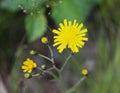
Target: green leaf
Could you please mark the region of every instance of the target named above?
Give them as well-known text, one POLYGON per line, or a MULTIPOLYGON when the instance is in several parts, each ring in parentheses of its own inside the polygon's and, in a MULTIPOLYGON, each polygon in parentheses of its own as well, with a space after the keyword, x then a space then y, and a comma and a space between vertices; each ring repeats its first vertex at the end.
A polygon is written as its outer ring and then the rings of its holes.
POLYGON ((89 13, 93 5, 99 1, 97 0, 63 0, 62 3, 56 4, 52 12, 52 16, 58 24, 60 22, 64 19, 73 20, 75 19, 80 21, 78 22, 80 22, 84 21, 87 16, 89 13))
POLYGON ((47 22, 45 16, 44 17, 43 13, 39 13, 41 14, 32 15, 32 16, 30 15, 29 14, 26 18, 26 29, 28 37, 28 40, 31 42, 39 38, 45 33, 47 26, 47 22))
POLYGON ((0 5, 0 7, 2 7, 3 8, 14 12, 20 9, 20 8, 24 10, 25 9, 26 10, 33 11, 37 9, 39 10, 45 2, 49 1, 47 0, 3 0, 0 5))

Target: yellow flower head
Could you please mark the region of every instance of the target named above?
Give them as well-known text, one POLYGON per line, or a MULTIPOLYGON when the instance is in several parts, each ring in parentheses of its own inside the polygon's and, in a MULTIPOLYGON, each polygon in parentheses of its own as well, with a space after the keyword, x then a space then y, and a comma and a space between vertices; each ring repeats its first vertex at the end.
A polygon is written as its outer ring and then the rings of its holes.
POLYGON ((31 73, 33 69, 37 67, 37 64, 32 60, 28 58, 27 57, 26 61, 24 61, 22 66, 23 72, 26 72, 31 73))
POLYGON ((67 22, 66 18, 64 21, 64 24, 60 23, 59 26, 61 26, 57 29, 59 30, 53 29, 53 33, 57 35, 54 36, 54 42, 53 46, 58 46, 57 48, 60 54, 65 48, 67 48, 71 49, 72 52, 75 53, 79 52, 79 48, 82 48, 84 45, 85 44, 84 41, 88 41, 88 38, 84 36, 86 36, 87 29, 82 29, 83 25, 82 22, 79 26, 78 23, 77 24, 75 19, 72 25, 72 22, 70 21, 67 22))
POLYGON ((48 39, 46 37, 42 37, 41 40, 42 43, 47 44, 48 43, 48 39))
POLYGON ((87 75, 88 74, 88 70, 86 69, 82 69, 82 73, 83 75, 87 75))

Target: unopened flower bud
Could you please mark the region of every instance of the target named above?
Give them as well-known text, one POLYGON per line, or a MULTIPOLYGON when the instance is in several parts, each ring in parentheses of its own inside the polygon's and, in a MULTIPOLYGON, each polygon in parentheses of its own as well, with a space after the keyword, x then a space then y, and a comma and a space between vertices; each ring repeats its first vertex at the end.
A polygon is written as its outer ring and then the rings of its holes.
POLYGON ((32 77, 33 76, 29 73, 25 73, 24 76, 24 78, 28 79, 32 77))
POLYGON ((88 76, 88 70, 86 69, 82 69, 82 75, 86 76, 87 74, 88 76))
POLYGON ((47 69, 46 65, 42 64, 44 65, 41 65, 41 68, 42 70, 46 70, 47 69))
POLYGON ((48 39, 46 37, 42 37, 41 40, 42 43, 44 44, 48 44, 48 39))
POLYGON ((30 52, 30 55, 36 55, 38 53, 34 50, 30 50, 29 54, 30 52))

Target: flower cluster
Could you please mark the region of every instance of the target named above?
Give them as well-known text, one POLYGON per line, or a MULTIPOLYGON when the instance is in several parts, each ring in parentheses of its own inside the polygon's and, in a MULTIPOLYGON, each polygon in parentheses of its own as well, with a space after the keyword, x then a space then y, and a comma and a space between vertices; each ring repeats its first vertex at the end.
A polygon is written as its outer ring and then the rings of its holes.
MULTIPOLYGON (((59 25, 60 26, 57 30, 55 29, 52 30, 52 32, 56 35, 52 38, 54 38, 54 43, 53 45, 54 47, 57 46, 57 49, 59 53, 62 53, 64 49, 68 48, 69 49, 70 49, 72 53, 70 53, 68 57, 66 59, 62 67, 59 69, 56 67, 54 59, 54 54, 50 45, 49 44, 48 39, 46 37, 42 37, 41 40, 42 43, 48 46, 51 56, 52 57, 48 57, 44 55, 43 55, 38 52, 34 50, 32 50, 30 51, 30 55, 35 56, 33 55, 38 55, 51 62, 52 63, 52 67, 50 68, 46 67, 46 65, 44 64, 39 67, 37 66, 36 62, 35 62, 29 58, 28 58, 24 61, 22 66, 21 67, 24 73, 25 73, 24 76, 26 78, 30 78, 34 76, 38 76, 42 74, 47 73, 53 76, 57 80, 58 77, 50 70, 54 70, 52 69, 56 70, 59 75, 64 68, 67 62, 71 57, 73 53, 77 53, 79 52, 79 48, 82 48, 84 45, 86 40, 87 42, 88 40, 88 38, 86 36, 87 29, 85 28, 83 28, 83 24, 82 23, 80 24, 77 23, 75 19, 73 23, 71 21, 67 21, 65 18, 63 25, 61 22, 59 25), (32 74, 33 69, 36 69, 34 68, 38 68, 39 72, 34 74, 33 72, 32 74)), ((88 75, 88 71, 87 69, 83 69, 81 73, 85 76, 88 75)))

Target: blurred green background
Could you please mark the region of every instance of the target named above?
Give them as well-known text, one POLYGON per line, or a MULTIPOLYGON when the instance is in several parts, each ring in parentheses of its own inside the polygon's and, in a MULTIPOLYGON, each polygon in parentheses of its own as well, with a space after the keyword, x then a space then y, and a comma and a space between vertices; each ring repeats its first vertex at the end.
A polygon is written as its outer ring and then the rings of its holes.
MULTIPOLYGON (((80 50, 80 53, 76 54, 68 63, 65 70, 63 74, 63 80, 65 88, 70 88, 81 77, 81 69, 86 67, 89 71, 88 77, 74 93, 120 93, 120 87, 119 89, 120 81, 120 41, 119 43, 120 37, 120 11, 119 13, 120 5, 120 0, 0 0, 0 59, 0 93, 60 93, 59 90, 58 82, 51 82, 43 78, 39 78, 27 80, 23 78, 23 74, 20 68, 22 62, 26 57, 30 57, 34 59, 44 63, 44 59, 38 59, 38 57, 31 57, 29 54, 29 50, 34 49, 44 54, 49 55, 49 53, 45 46, 41 44, 40 39, 42 35, 46 36, 50 39, 51 45, 53 41, 52 38, 53 34, 52 34, 50 29, 57 28, 59 23, 65 19, 72 20, 76 19, 78 23, 83 23, 88 29, 88 34, 89 40, 86 44, 84 48, 80 50)), ((67 50, 60 56, 55 49, 57 64, 59 68, 62 64, 63 60, 67 55, 67 50)))

